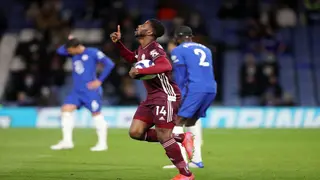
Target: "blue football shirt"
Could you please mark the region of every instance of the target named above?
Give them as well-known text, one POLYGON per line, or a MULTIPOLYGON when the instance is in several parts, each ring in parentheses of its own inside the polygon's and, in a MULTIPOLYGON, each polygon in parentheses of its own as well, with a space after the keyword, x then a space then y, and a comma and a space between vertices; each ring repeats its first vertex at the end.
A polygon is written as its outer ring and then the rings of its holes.
MULTIPOLYGON (((111 71, 114 67, 114 65, 113 61, 109 58, 102 52, 96 48, 86 47, 83 53, 75 55, 72 56, 73 71, 72 73, 74 89, 77 91, 88 91, 87 84, 90 82, 94 80, 98 79, 102 82, 109 75, 111 71), (104 69, 99 78, 96 75, 96 70, 97 63, 103 63, 104 65, 104 69)), ((57 51, 58 54, 67 56, 69 55, 65 47, 61 46, 57 51)))
POLYGON ((217 85, 215 79, 213 65, 212 53, 210 49, 203 45, 198 43, 192 42, 186 42, 188 43, 183 43, 172 50, 171 54, 171 58, 173 62, 175 77, 176 82, 184 95, 188 92, 197 92, 216 93, 217 89, 217 85))

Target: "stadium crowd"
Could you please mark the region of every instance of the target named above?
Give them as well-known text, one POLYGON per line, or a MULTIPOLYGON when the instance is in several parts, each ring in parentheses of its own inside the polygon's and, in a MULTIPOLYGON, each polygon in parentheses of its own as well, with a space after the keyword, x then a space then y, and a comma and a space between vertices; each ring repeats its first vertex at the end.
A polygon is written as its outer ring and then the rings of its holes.
MULTIPOLYGON (((145 96, 141 82, 133 80, 127 76, 130 66, 122 60, 109 38, 109 34, 115 30, 116 26, 120 22, 125 45, 131 49, 136 49, 138 45, 133 35, 135 28, 144 20, 138 10, 130 11, 126 8, 123 0, 106 1, 102 0, 86 0, 85 8, 73 10, 63 8, 61 0, 36 0, 30 1, 20 0, 25 10, 26 21, 31 22, 33 28, 37 30, 36 36, 30 41, 19 44, 16 50, 17 64, 12 68, 10 78, 7 84, 5 95, 5 101, 22 106, 36 105, 43 106, 53 106, 60 105, 71 84, 71 65, 68 58, 61 57, 55 53, 56 48, 63 43, 74 27, 75 20, 92 21, 99 21, 104 32, 104 39, 98 44, 87 44, 99 48, 116 63, 116 67, 108 79, 103 85, 106 104, 119 105, 135 105, 145 96)), ((282 41, 281 37, 275 36, 277 29, 284 27, 294 27, 298 20, 296 13, 300 7, 298 1, 285 0, 277 1, 266 1, 246 0, 244 4, 236 0, 225 0, 222 4, 217 15, 221 19, 244 19, 247 23, 243 31, 239 32, 242 42, 238 49, 242 49, 243 55, 243 62, 240 72, 239 81, 240 85, 239 94, 242 98, 242 105, 283 105, 290 106, 296 104, 291 95, 283 91, 279 83, 279 66, 277 60, 277 56, 285 52, 290 54, 291 46, 282 41)), ((200 13, 192 7, 178 1, 163 0, 159 2, 156 8, 157 16, 166 26, 168 30, 164 37, 158 39, 165 47, 172 36, 173 29, 179 25, 184 24, 191 26, 196 34, 195 40, 209 46, 213 49, 213 40, 209 38, 206 22, 200 13)), ((223 64, 221 55, 227 47, 215 42, 215 72, 219 88, 218 101, 222 101, 220 97, 223 92, 222 85, 221 71, 223 64)), ((314 23, 314 10, 310 7, 306 12, 308 23, 314 23)), ((6 28, 7 19, 0 13, 1 28, 6 28)), ((0 33, 5 30, 0 29, 0 33)))
POLYGON ((243 54, 243 62, 240 71, 239 81, 240 85, 239 93, 242 99, 242 105, 282 106, 294 106, 295 104, 291 94, 284 92, 279 82, 279 72, 280 68, 278 62, 277 57, 282 55, 284 53, 290 53, 291 48, 290 45, 282 41, 281 37, 276 36, 276 31, 281 28, 293 27, 296 25, 297 19, 295 11, 297 10, 296 3, 293 1, 279 1, 271 6, 263 6, 262 11, 256 11, 260 8, 257 8, 258 4, 250 4, 250 6, 246 8, 248 11, 246 15, 247 23, 243 33, 242 32, 243 40, 241 47, 243 54))
MULTIPOLYGON (((20 43, 16 50, 16 56, 19 60, 12 70, 9 82, 6 89, 5 97, 7 102, 11 102, 20 106, 30 106, 34 105, 45 106, 53 106, 60 105, 64 97, 70 88, 71 80, 71 70, 72 66, 68 61, 70 60, 56 54, 56 48, 63 43, 74 26, 74 19, 88 21, 102 21, 102 27, 105 37, 99 44, 86 44, 90 46, 98 47, 118 65, 103 85, 105 100, 105 104, 120 105, 135 105, 145 96, 141 83, 133 80, 127 76, 130 66, 121 59, 117 51, 109 38, 109 34, 114 31, 118 23, 121 25, 123 40, 127 47, 131 49, 136 49, 138 45, 133 35, 136 27, 142 21, 139 12, 135 11, 127 11, 122 0, 109 1, 97 0, 87 0, 85 8, 71 11, 63 8, 61 0, 42 0, 40 1, 22 1, 24 5, 26 18, 33 26, 37 31, 36 36, 29 41, 20 43)), ((187 23, 196 30, 198 39, 203 40, 207 37, 206 30, 199 14, 194 11, 190 10, 188 12, 195 12, 191 14, 181 10, 189 7, 179 7, 178 4, 171 1, 161 1, 158 5, 157 18, 163 21, 167 25, 169 33, 160 39, 161 43, 166 44, 175 26, 187 23)), ((100 65, 98 70, 104 68, 100 65)))

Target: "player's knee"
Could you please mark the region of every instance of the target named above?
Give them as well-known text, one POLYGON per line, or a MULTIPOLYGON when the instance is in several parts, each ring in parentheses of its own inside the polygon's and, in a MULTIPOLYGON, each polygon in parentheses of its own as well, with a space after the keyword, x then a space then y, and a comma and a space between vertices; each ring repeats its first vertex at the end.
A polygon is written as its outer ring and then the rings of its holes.
POLYGON ((71 112, 75 110, 76 110, 76 106, 75 105, 71 105, 68 104, 64 105, 63 105, 61 109, 62 112, 71 112))
POLYGON ((186 118, 180 116, 179 115, 175 121, 175 123, 177 126, 181 126, 185 125, 186 121, 186 118))
POLYGON ((100 115, 102 113, 100 112, 92 112, 92 116, 94 117, 100 115))
POLYGON ((139 140, 143 140, 143 137, 144 133, 136 129, 130 129, 129 131, 129 135, 132 139, 139 140))
POLYGON ((160 143, 161 143, 165 142, 171 138, 172 138, 172 129, 158 128, 156 128, 157 136, 158 139, 160 143))

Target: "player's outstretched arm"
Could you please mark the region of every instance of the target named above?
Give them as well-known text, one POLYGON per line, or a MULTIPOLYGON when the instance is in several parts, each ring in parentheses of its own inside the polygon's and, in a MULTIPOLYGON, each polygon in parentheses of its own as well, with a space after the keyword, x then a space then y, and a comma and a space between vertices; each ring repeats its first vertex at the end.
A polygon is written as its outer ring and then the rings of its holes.
POLYGON ((56 52, 60 55, 64 56, 68 56, 69 55, 66 48, 65 49, 65 45, 63 45, 59 47, 56 52))
POLYGON ((115 43, 117 48, 120 50, 120 54, 124 59, 130 63, 134 63, 137 62, 137 58, 135 58, 135 53, 126 48, 124 44, 120 41, 119 41, 115 43))
POLYGON ((166 57, 162 56, 160 56, 154 61, 155 65, 148 68, 140 69, 138 69, 138 74, 146 75, 151 74, 158 74, 173 70, 172 69, 172 67, 169 61, 166 57))
POLYGON ((120 50, 120 54, 124 59, 130 63, 134 63, 138 60, 135 57, 135 53, 126 48, 124 44, 120 41, 121 39, 121 34, 120 25, 118 25, 117 28, 117 32, 114 32, 110 34, 110 36, 111 40, 115 43, 116 47, 120 50))
POLYGON ((106 79, 111 72, 112 70, 115 66, 114 62, 109 58, 105 56, 101 59, 100 58, 100 63, 101 61, 104 65, 104 68, 100 75, 98 79, 102 82, 106 79))

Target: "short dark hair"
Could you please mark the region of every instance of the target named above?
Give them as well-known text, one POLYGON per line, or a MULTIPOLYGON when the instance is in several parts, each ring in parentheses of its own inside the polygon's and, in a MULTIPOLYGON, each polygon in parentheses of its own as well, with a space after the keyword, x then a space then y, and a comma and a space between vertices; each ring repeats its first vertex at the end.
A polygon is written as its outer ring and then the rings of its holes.
POLYGON ((181 37, 179 38, 183 37, 188 37, 186 36, 190 37, 194 36, 193 35, 192 29, 188 26, 181 26, 177 28, 176 27, 174 34, 174 35, 176 38, 181 37))
POLYGON ((158 38, 164 35, 165 31, 165 27, 164 26, 159 20, 155 19, 150 19, 149 21, 151 25, 152 29, 153 27, 154 35, 157 39, 158 38))
POLYGON ((80 40, 76 38, 71 38, 73 39, 68 39, 66 43, 65 44, 66 49, 67 48, 76 47, 80 45, 81 45, 81 44, 80 40))

